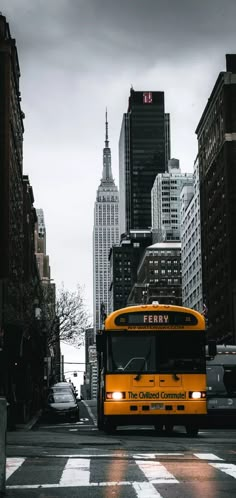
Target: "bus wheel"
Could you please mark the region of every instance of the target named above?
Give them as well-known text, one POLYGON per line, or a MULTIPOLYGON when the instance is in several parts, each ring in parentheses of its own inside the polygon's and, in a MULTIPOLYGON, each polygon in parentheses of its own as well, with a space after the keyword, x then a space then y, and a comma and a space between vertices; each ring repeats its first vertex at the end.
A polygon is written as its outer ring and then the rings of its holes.
POLYGON ((198 434, 199 428, 195 426, 189 425, 188 425, 184 428, 186 428, 186 432, 188 436, 192 437, 196 437, 198 434))
POLYGON ((173 424, 165 424, 165 430, 167 434, 171 435, 173 431, 173 426, 174 428, 173 424))

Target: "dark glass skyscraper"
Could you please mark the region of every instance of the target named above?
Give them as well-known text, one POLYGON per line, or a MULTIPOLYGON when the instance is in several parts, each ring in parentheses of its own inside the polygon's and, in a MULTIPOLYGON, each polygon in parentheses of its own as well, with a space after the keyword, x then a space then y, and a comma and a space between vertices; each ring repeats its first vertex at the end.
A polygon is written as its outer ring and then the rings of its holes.
POLYGON ((120 207, 120 225, 121 233, 127 233, 132 229, 148 229, 151 225, 151 191, 156 174, 165 172, 167 168, 167 162, 170 156, 169 127, 169 115, 165 115, 164 102, 164 92, 135 91, 131 88, 127 113, 123 117, 119 145, 120 207))

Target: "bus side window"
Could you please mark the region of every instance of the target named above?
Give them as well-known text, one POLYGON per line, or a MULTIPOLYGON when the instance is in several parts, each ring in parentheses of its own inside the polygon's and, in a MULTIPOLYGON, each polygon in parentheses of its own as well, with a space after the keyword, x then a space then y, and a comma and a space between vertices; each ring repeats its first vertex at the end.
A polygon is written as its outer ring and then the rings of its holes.
POLYGON ((226 389, 228 393, 231 393, 236 391, 236 368, 230 367, 226 367, 225 365, 224 370, 224 374, 223 379, 225 386, 226 389))
POLYGON ((223 379, 224 374, 224 370, 223 366, 219 365, 213 365, 207 367, 207 379, 208 391, 225 391, 225 387, 223 379))

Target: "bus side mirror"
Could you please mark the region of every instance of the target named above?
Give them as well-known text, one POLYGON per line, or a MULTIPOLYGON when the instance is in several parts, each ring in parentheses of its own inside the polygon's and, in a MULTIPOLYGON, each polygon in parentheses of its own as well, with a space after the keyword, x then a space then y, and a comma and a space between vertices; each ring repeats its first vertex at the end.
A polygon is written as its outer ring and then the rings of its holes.
POLYGON ((103 351, 104 347, 104 338, 103 334, 99 334, 97 335, 96 336, 96 349, 98 353, 101 353, 103 351))
POLYGON ((215 357, 217 353, 217 349, 216 342, 215 340, 209 340, 208 343, 208 355, 211 357, 215 357))

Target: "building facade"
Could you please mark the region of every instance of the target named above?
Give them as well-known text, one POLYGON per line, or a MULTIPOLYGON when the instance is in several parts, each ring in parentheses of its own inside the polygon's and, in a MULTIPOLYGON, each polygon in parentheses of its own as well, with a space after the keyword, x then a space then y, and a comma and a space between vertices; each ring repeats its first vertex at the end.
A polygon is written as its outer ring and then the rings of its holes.
POLYGON ((90 395, 90 399, 97 399, 97 374, 98 376, 97 367, 97 359, 96 344, 94 344, 89 346, 89 379, 90 395))
POLYGON ((199 170, 198 157, 194 164, 193 185, 184 185, 180 195, 181 203, 181 240, 182 280, 182 300, 183 306, 186 306, 203 313, 202 280, 202 269, 201 246, 200 204, 199 177, 199 170))
POLYGON ((108 139, 108 133, 107 112, 106 115, 105 147, 103 150, 103 169, 102 178, 97 193, 94 209, 93 247, 93 283, 94 329, 95 333, 102 327, 104 313, 108 314, 110 312, 109 301, 110 271, 109 273, 109 253, 112 246, 119 243, 120 234, 119 229, 119 194, 112 175, 111 162, 111 152, 108 139))
POLYGON ((190 173, 181 173, 178 159, 172 159, 168 161, 168 172, 164 173, 160 173, 156 176, 151 193, 152 224, 153 236, 153 242, 171 241, 180 241, 180 195, 183 185, 192 185, 193 181, 193 175, 190 173))
POLYGON ((37 247, 37 214, 34 205, 33 189, 28 176, 23 174, 23 138, 24 128, 23 124, 24 114, 21 108, 20 77, 20 70, 16 42, 11 36, 10 29, 5 17, 0 14, 0 395, 5 396, 8 402, 8 418, 9 426, 14 427, 15 422, 25 422, 42 407, 44 390, 45 361, 47 352, 47 337, 44 332, 42 316, 43 298, 43 291, 42 280, 36 258, 37 247))
POLYGON ((40 281, 34 254, 34 226, 36 218, 33 195, 33 191, 27 176, 23 174, 23 152, 24 114, 21 108, 20 77, 20 70, 16 42, 11 36, 10 29, 5 17, 0 14, 0 394, 6 397, 9 404, 8 420, 12 425, 17 421, 24 421, 39 407, 43 376, 43 363, 44 341, 39 332, 35 318, 34 297, 39 293, 40 281))
POLYGON ((0 14, 0 229, 1 233, 0 242, 0 279, 7 278, 11 276, 17 279, 21 279, 23 274, 23 185, 22 181, 23 167, 23 137, 24 129, 23 122, 24 114, 21 108, 20 79, 20 70, 17 50, 15 40, 11 38, 10 29, 5 17, 0 14))
POLYGON ((134 285, 130 293, 128 300, 128 305, 152 303, 153 301, 157 301, 162 304, 171 304, 182 305, 181 268, 181 242, 166 241, 153 244, 146 249, 142 258, 141 259, 137 272, 137 281, 134 285))
POLYGON ((37 219, 35 230, 35 250, 36 258, 39 270, 41 281, 47 284, 51 282, 51 274, 49 261, 49 257, 46 253, 46 228, 44 216, 44 213, 42 209, 36 209, 37 219))
POLYGON ((236 162, 236 54, 226 56, 226 71, 220 73, 208 100, 196 130, 198 144, 201 214, 202 271, 203 281, 203 299, 208 311, 208 331, 209 337, 213 337, 220 341, 230 341, 236 342, 236 260, 235 256, 236 236, 236 170, 235 166, 236 162))
MULTIPOLYGON (((94 328, 90 328, 85 330, 85 364, 84 381, 82 386, 81 387, 81 393, 84 399, 92 399, 91 378, 91 368, 90 361, 89 348, 94 345, 95 340, 94 333, 94 328)), ((96 359, 95 357, 95 361, 96 363, 96 359)))
POLYGON ((59 326, 59 322, 56 316, 56 286, 51 277, 51 273, 49 257, 46 253, 46 227, 43 209, 39 208, 36 211, 37 218, 35 228, 35 255, 39 272, 42 290, 42 322, 44 321, 45 326, 44 327, 47 332, 47 349, 45 355, 45 373, 44 371, 45 385, 47 387, 55 381, 59 381, 62 376, 60 369, 61 367, 60 333, 59 326), (55 323, 55 327, 51 325, 55 323))
POLYGON ((129 234, 121 238, 120 244, 112 247, 109 257, 110 267, 110 277, 111 279, 109 292, 110 296, 110 309, 113 311, 127 306, 128 297, 133 286, 137 280, 137 270, 140 259, 146 247, 152 243, 152 235, 151 230, 130 230, 129 234))
POLYGON ((151 191, 156 174, 165 172, 167 168, 168 155, 170 152, 170 146, 169 115, 165 115, 164 100, 164 92, 150 92, 136 91, 131 88, 127 113, 124 114, 121 129, 119 143, 119 166, 120 210, 120 231, 121 235, 127 233, 131 230, 144 229, 150 229, 151 225, 151 191))

